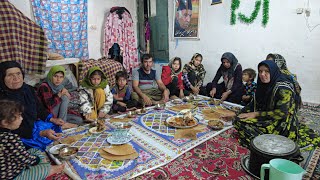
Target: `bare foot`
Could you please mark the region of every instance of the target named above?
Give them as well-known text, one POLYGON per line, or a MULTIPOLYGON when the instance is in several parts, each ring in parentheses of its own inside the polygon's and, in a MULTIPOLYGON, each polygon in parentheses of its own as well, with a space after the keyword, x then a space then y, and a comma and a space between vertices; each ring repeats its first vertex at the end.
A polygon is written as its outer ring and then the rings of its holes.
POLYGON ((48 175, 49 176, 50 176, 57 173, 61 173, 64 169, 65 165, 63 164, 59 165, 51 165, 50 171, 48 175))
POLYGON ((66 122, 63 126, 62 124, 62 129, 68 129, 78 127, 78 125, 77 124, 69 123, 66 122))

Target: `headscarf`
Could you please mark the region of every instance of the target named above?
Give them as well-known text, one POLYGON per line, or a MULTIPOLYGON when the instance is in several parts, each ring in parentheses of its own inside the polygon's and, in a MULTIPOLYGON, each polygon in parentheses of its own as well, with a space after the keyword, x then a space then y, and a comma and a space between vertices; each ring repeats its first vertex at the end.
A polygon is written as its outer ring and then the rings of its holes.
POLYGON ((197 82, 196 85, 202 85, 206 72, 202 63, 200 65, 196 66, 194 64, 196 57, 200 56, 201 58, 202 56, 202 55, 198 53, 195 53, 192 58, 190 62, 189 63, 184 65, 183 72, 184 74, 188 74, 188 73, 193 71, 195 74, 197 78, 197 82))
POLYGON ((267 55, 267 60, 270 56, 272 59, 277 65, 280 69, 281 70, 285 70, 289 71, 286 64, 286 61, 282 55, 273 53, 271 53, 267 55))
POLYGON ((50 70, 47 75, 46 81, 50 87, 54 94, 56 94, 60 92, 64 87, 64 83, 66 80, 66 76, 65 78, 66 73, 65 68, 63 66, 57 65, 55 66, 53 66, 50 70), (62 72, 64 76, 64 80, 57 86, 58 85, 53 84, 53 76, 58 72, 62 72))
POLYGON ((276 83, 281 82, 291 83, 287 76, 282 74, 276 63, 272 61, 268 60, 264 60, 258 64, 258 68, 263 65, 267 66, 269 68, 270 76, 270 82, 268 83, 263 83, 258 75, 257 86, 257 88, 255 96, 256 97, 257 109, 260 110, 267 110, 270 103, 274 97, 272 97, 274 86, 275 88, 276 83))
POLYGON ((87 88, 92 89, 96 89, 100 88, 104 89, 108 84, 107 78, 105 74, 103 72, 99 67, 95 66, 96 67, 93 67, 89 69, 87 74, 86 76, 81 83, 81 86, 87 88), (94 71, 100 71, 102 74, 101 81, 99 85, 95 86, 91 83, 90 77, 91 75, 94 71))
POLYGON ((14 131, 15 133, 20 135, 21 137, 28 138, 32 138, 32 133, 34 125, 34 121, 38 120, 37 119, 37 106, 36 97, 34 93, 30 87, 27 84, 23 83, 22 87, 18 89, 14 90, 8 88, 5 84, 4 79, 6 75, 6 70, 12 68, 19 68, 23 74, 23 79, 24 77, 24 73, 22 69, 20 64, 14 61, 8 61, 0 63, 0 82, 1 94, 1 98, 11 100, 18 102, 19 102, 24 106, 23 119, 22 123, 18 129, 14 131))
POLYGON ((170 61, 168 65, 169 66, 171 70, 171 74, 174 75, 178 75, 181 71, 182 67, 182 63, 180 58, 179 57, 175 57, 171 60, 170 61), (175 61, 179 61, 180 66, 178 70, 176 72, 173 68, 172 65, 175 61))
POLYGON ((227 52, 223 54, 221 58, 221 62, 222 62, 220 66, 221 71, 224 82, 227 89, 228 90, 232 88, 234 80, 234 72, 237 67, 239 64, 237 59, 232 53, 228 52, 227 52), (223 59, 227 59, 229 62, 231 66, 228 69, 224 67, 223 63, 223 59))

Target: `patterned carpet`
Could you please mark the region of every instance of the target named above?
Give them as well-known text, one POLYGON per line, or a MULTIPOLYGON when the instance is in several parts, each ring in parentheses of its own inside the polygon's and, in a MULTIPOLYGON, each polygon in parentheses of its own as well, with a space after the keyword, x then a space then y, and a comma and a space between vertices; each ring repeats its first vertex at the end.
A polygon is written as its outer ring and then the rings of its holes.
MULTIPOLYGON (((237 179, 247 180, 254 179, 250 176, 242 169, 240 161, 241 157, 249 153, 249 151, 239 145, 236 139, 236 132, 233 128, 203 143, 166 165, 144 174, 136 178, 137 180, 144 179, 177 179, 181 180, 186 179, 237 179)), ((306 124, 311 128, 315 130, 319 133, 320 131, 320 106, 311 105, 309 104, 304 106, 299 112, 299 117, 300 121, 306 124)), ((307 174, 304 177, 305 180, 311 179, 312 180, 320 179, 320 147, 319 149, 306 153, 306 160, 303 166, 307 170, 307 174)), ((58 174, 47 178, 47 180, 61 179, 66 180, 69 178, 65 175, 58 174)))

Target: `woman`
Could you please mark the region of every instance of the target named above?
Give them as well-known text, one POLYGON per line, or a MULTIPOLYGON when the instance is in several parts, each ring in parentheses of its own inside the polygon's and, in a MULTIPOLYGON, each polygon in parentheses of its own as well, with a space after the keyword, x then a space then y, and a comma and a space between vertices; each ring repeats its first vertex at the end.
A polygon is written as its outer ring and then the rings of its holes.
POLYGON ((297 76, 289 71, 286 64, 286 61, 282 55, 278 54, 268 54, 266 59, 274 61, 280 69, 281 73, 285 74, 285 75, 289 76, 295 88, 296 93, 295 102, 296 100, 296 105, 297 109, 300 109, 302 106, 301 91, 301 87, 297 80, 297 76))
POLYGON ((172 59, 167 66, 163 66, 162 69, 162 71, 161 78, 165 86, 169 89, 171 98, 175 98, 180 97, 178 98, 183 98, 185 94, 187 95, 191 94, 187 91, 184 91, 184 87, 182 79, 182 74, 181 70, 182 68, 181 59, 178 57, 176 57, 172 59))
POLYGON ((62 66, 53 66, 50 70, 45 81, 39 86, 38 91, 38 95, 41 101, 49 112, 51 113, 56 117, 63 119, 65 123, 63 127, 72 128, 77 126, 77 124, 82 124, 82 118, 77 116, 73 114, 68 114, 68 105, 70 101, 70 96, 69 92, 65 87, 64 85, 67 80, 65 77, 66 72, 64 67, 62 66))
POLYGON ((81 106, 80 109, 82 112, 84 116, 87 121, 92 121, 98 118, 104 118, 108 117, 108 114, 111 109, 113 102, 113 96, 110 90, 107 79, 105 75, 99 67, 93 67, 89 69, 87 74, 85 78, 81 83, 80 94, 80 102, 81 106))
POLYGON ((188 64, 185 64, 183 70, 183 80, 185 89, 191 93, 195 94, 196 95, 200 93, 201 94, 205 94, 205 89, 202 87, 206 72, 203 65, 201 64, 203 59, 202 55, 198 53, 195 53, 188 64))
POLYGON ((207 87, 207 91, 210 96, 217 98, 222 100, 220 101, 227 101, 239 104, 241 102, 243 93, 242 74, 242 67, 235 56, 231 53, 227 52, 222 55, 221 60, 221 64, 212 82, 213 83, 208 83, 207 87), (223 82, 219 84, 218 83, 218 82, 221 77, 223 77, 223 82))
POLYGON ((49 144, 54 140, 58 140, 61 136, 61 127, 65 122, 61 119, 57 118, 53 118, 52 114, 49 114, 43 106, 44 105, 40 104, 33 88, 23 82, 24 78, 24 74, 20 65, 20 64, 14 61, 8 61, 0 63, 0 99, 5 99, 20 102, 25 108, 22 114, 23 120, 20 127, 12 133, 18 134, 21 138, 24 144, 28 148, 33 147, 38 149, 45 150, 45 147, 49 144))
POLYGON ((313 143, 316 147, 320 145, 320 138, 313 133, 312 130, 308 129, 303 125, 299 124, 295 107, 296 106, 294 98, 295 93, 293 85, 288 77, 282 74, 277 66, 273 61, 266 60, 259 63, 258 68, 259 76, 258 74, 257 89, 254 101, 241 110, 243 113, 238 116, 234 122, 234 127, 238 130, 240 137, 240 144, 249 147, 250 145, 250 140, 259 135, 264 134, 277 134, 285 136, 297 142, 302 147, 313 143))

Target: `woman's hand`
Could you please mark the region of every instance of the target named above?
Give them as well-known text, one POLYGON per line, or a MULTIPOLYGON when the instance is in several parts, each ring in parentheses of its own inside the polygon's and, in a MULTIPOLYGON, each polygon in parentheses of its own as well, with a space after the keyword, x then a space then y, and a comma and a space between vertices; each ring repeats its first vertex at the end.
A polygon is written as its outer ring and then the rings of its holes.
POLYGON ((60 126, 64 125, 65 122, 60 118, 51 118, 50 121, 51 122, 55 124, 60 126))
POLYGON ((107 114, 101 111, 99 111, 98 116, 98 118, 104 118, 106 115, 107 114))
POLYGON ((220 101, 221 100, 222 101, 226 100, 231 93, 231 91, 229 90, 225 92, 222 94, 220 101))
POLYGON ((250 119, 255 118, 260 114, 257 112, 251 112, 249 113, 243 113, 237 116, 241 119, 250 119))
POLYGON ((215 96, 216 92, 216 88, 213 88, 210 92, 210 96, 213 97, 215 96))
POLYGON ((179 97, 179 98, 183 99, 181 98, 184 98, 184 95, 183 90, 180 90, 179 97))
POLYGON ((62 136, 62 134, 61 133, 57 133, 51 129, 47 129, 47 130, 40 131, 39 135, 42 137, 47 137, 48 139, 56 141, 57 140, 61 138, 62 136))
POLYGON ((199 95, 199 90, 201 90, 197 87, 191 86, 191 88, 193 92, 193 94, 197 95, 198 93, 199 95))

